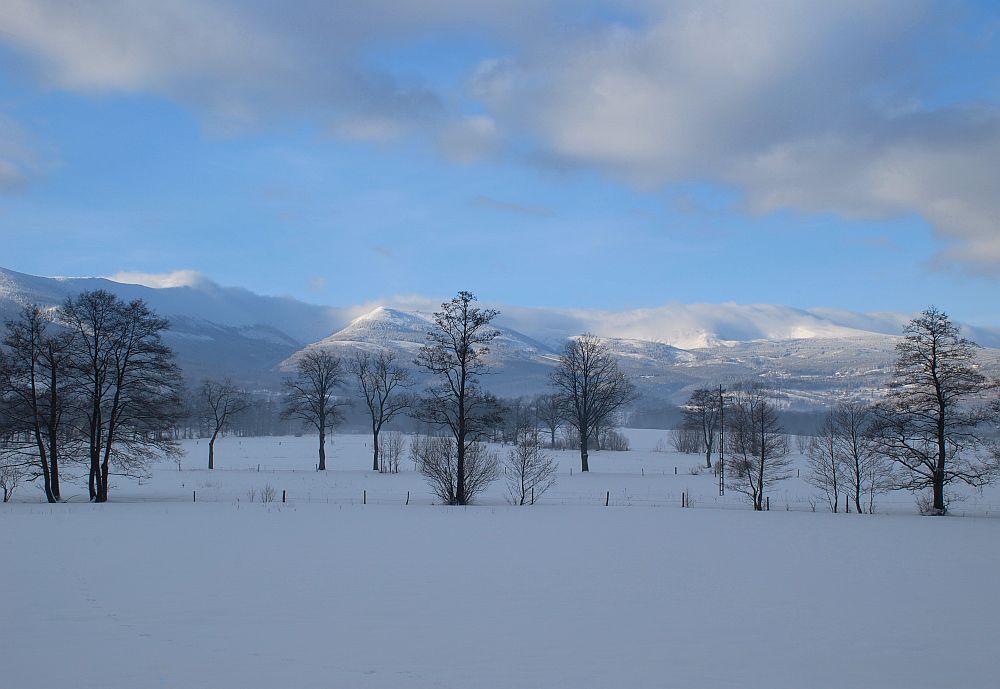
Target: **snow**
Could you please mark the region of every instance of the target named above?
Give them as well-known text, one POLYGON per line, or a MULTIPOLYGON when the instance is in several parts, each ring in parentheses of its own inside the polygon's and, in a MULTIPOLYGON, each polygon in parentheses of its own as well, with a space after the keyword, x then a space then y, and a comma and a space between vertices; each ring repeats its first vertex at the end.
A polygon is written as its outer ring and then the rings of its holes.
POLYGON ((435 507, 424 483, 410 468, 395 476, 371 473, 365 435, 336 435, 327 473, 315 472, 313 438, 223 439, 216 448, 220 470, 205 471, 205 441, 188 441, 182 467, 163 462, 142 485, 119 478, 107 505, 90 505, 78 494, 68 505, 42 505, 33 486, 23 487, 17 503, 0 507, 0 586, 6 595, 0 625, 1 686, 23 689, 58 686, 117 688, 148 687, 721 687, 993 687, 999 672, 1000 599, 992 593, 1000 561, 996 489, 957 505, 969 517, 916 517, 909 494, 882 501, 885 514, 866 516, 810 512, 808 486, 794 478, 772 493, 771 512, 754 514, 734 495, 719 500, 712 474, 691 475, 699 457, 652 451, 666 431, 629 431, 633 452, 592 454, 592 473, 580 476, 574 453, 561 453, 557 487, 535 507, 507 507, 499 483, 473 508, 435 507), (288 492, 288 503, 249 503, 248 489, 269 485, 288 492), (691 491, 694 509, 679 508, 682 490, 691 491))

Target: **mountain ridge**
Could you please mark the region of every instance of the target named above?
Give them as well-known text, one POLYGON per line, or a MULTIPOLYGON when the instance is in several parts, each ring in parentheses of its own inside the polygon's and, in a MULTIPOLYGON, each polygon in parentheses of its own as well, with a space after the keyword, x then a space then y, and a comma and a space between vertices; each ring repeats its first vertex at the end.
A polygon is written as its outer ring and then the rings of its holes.
MULTIPOLYGON (((501 333, 493 344, 489 362, 496 373, 484 382, 499 394, 516 395, 541 392, 566 340, 588 331, 603 339, 639 386, 654 397, 680 402, 693 386, 760 378, 789 391, 789 397, 806 406, 822 404, 847 391, 856 396, 872 395, 889 374, 896 341, 909 317, 893 313, 860 313, 828 308, 808 309, 766 304, 673 304, 621 312, 503 305, 496 324, 501 333)), ((289 297, 262 296, 239 287, 222 287, 204 278, 192 284, 155 287, 100 278, 47 278, 0 268, 0 318, 11 318, 26 302, 54 308, 72 294, 89 289, 106 289, 126 299, 142 298, 172 323, 167 337, 189 379, 226 374, 249 385, 275 388, 305 350, 325 347, 347 356, 354 350, 384 347, 394 351, 409 366, 433 322, 434 300, 408 300, 407 309, 390 303, 374 306, 327 306, 308 304, 289 297)), ((1000 329, 963 326, 965 334, 985 345, 982 360, 989 371, 1000 366, 1000 329)))

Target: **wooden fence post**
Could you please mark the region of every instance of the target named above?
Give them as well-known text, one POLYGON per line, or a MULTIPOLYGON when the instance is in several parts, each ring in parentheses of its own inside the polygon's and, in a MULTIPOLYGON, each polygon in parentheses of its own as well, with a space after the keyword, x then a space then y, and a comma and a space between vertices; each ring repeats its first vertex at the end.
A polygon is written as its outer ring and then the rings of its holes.
POLYGON ((286 491, 287 490, 283 489, 282 494, 282 503, 285 503, 286 501, 286 491))

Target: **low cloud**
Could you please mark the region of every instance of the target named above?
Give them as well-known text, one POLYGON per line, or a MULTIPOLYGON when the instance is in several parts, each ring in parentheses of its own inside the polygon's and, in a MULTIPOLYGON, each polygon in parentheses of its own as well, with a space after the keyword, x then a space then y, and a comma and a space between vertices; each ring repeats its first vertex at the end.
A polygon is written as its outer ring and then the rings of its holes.
POLYGON ((179 270, 165 273, 151 273, 124 271, 116 273, 107 278, 113 281, 130 284, 136 284, 154 288, 190 287, 195 288, 213 284, 204 274, 193 270, 179 270))

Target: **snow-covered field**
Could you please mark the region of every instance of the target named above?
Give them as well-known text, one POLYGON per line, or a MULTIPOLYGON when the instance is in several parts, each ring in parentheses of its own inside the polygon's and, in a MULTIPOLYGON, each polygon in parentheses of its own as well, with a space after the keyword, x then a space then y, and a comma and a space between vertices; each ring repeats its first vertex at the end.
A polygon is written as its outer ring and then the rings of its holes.
POLYGON ((473 508, 438 507, 408 461, 399 476, 371 473, 367 436, 336 435, 325 475, 316 471, 313 438, 223 439, 217 446, 217 471, 206 471, 205 442, 189 441, 181 467, 163 462, 143 485, 119 478, 107 505, 88 505, 82 487, 70 504, 42 505, 33 486, 21 487, 17 502, 0 508, 0 591, 0 687, 381 687, 995 687, 1000 679, 1000 601, 994 585, 1000 566, 1000 496, 995 488, 955 505, 956 518, 918 518, 909 494, 884 497, 875 517, 809 511, 813 489, 793 478, 771 493, 771 512, 753 514, 735 494, 719 498, 713 475, 688 473, 699 457, 652 451, 666 431, 629 431, 633 452, 593 454, 590 475, 579 475, 575 453, 557 453, 561 468, 557 486, 534 507, 507 507, 500 482, 473 508), (273 486, 278 502, 261 505, 260 490, 273 486), (693 509, 680 509, 683 491, 692 495, 693 509))

